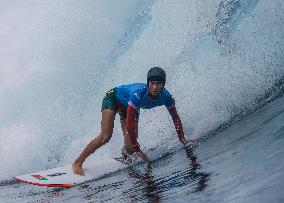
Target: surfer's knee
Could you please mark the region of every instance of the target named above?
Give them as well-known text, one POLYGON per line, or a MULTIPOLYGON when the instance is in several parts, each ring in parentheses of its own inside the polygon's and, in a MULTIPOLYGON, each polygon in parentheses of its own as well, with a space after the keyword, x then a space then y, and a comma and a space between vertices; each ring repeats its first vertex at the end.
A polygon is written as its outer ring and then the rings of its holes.
POLYGON ((106 135, 112 135, 113 131, 114 125, 113 123, 106 123, 102 122, 101 125, 101 134, 106 135))
POLYGON ((109 142, 111 138, 111 136, 107 136, 103 138, 103 144, 105 144, 109 142))
POLYGON ((109 142, 112 136, 113 130, 113 126, 114 128, 113 122, 103 122, 102 120, 101 127, 101 131, 99 137, 100 143, 103 145, 109 142))
POLYGON ((102 145, 103 145, 109 142, 111 138, 111 134, 103 133, 100 134, 100 138, 102 145))

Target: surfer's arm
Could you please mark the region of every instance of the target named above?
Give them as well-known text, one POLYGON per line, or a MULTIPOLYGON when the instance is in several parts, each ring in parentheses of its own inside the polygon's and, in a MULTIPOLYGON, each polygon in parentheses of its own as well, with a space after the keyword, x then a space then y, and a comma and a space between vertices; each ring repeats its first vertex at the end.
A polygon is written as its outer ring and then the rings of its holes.
POLYGON ((128 105, 127 112, 126 125, 126 129, 132 145, 133 150, 136 152, 140 150, 140 146, 138 142, 137 143, 137 138, 135 129, 136 127, 135 123, 136 123, 135 119, 135 115, 136 111, 135 107, 131 105, 128 105))
POLYGON ((135 122, 136 124, 135 118, 136 110, 135 106, 130 104, 127 109, 126 127, 127 132, 131 142, 132 148, 133 151, 141 158, 148 163, 148 168, 150 165, 150 161, 146 154, 142 151, 140 150, 140 146, 138 142, 137 141, 136 130, 135 132, 136 126, 135 122))
POLYGON ((178 114, 175 106, 170 106, 172 107, 167 108, 172 118, 177 134, 179 139, 182 144, 186 144, 187 142, 184 136, 184 133, 182 123, 180 118, 178 114))

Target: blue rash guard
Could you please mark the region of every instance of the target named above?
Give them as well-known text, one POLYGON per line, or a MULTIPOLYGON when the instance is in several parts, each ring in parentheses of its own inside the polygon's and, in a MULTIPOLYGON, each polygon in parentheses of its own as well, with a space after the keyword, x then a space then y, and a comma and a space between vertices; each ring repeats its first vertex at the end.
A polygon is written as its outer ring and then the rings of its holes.
POLYGON ((129 104, 130 105, 138 111, 139 111, 140 108, 145 109, 150 109, 159 106, 165 105, 168 109, 174 106, 175 102, 170 93, 164 88, 159 98, 155 99, 151 99, 147 93, 148 88, 146 83, 134 83, 132 84, 124 85, 116 87, 116 98, 123 106, 127 108, 129 104))
POLYGON ((151 99, 148 93, 148 89, 147 84, 143 83, 135 83, 133 84, 123 85, 115 88, 115 96, 117 101, 127 110, 126 127, 130 139, 132 144, 132 148, 136 151, 139 151, 140 144, 137 141, 137 136, 135 130, 135 116, 139 115, 140 108, 146 109, 150 109, 159 106, 165 105, 167 108, 173 120, 179 139, 182 143, 185 140, 184 135, 182 124, 179 116, 176 110, 175 106, 175 102, 173 98, 169 92, 164 88, 159 97, 155 99, 151 99))

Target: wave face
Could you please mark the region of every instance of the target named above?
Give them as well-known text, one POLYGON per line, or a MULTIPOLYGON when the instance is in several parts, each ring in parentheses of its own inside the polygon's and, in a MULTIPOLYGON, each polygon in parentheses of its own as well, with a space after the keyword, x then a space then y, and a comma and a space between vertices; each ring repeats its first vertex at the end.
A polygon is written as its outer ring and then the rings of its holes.
MULTIPOLYGON (((4 1, 0 2, 0 51, 1 55, 0 64, 0 154, 1 163, 0 179, 7 179, 12 176, 53 167, 71 162, 89 141, 99 132, 101 115, 100 110, 101 101, 106 91, 117 85, 135 82, 145 82, 148 69, 153 66, 163 67, 167 73, 167 89, 173 94, 188 137, 200 137, 213 130, 246 109, 253 109, 259 105, 258 99, 267 93, 276 82, 282 79, 284 74, 283 62, 284 56, 283 17, 284 2, 279 0, 269 1, 260 0, 186 1, 125 1, 118 3, 103 0, 78 2, 64 0, 59 2, 33 1, 26 3, 19 1, 4 1)), ((159 145, 160 154, 178 144, 171 119, 164 108, 157 108, 153 110, 141 110, 139 142, 146 151, 159 145)), ((109 144, 97 151, 92 158, 96 160, 117 156, 123 144, 119 122, 117 118, 113 137, 109 144)))

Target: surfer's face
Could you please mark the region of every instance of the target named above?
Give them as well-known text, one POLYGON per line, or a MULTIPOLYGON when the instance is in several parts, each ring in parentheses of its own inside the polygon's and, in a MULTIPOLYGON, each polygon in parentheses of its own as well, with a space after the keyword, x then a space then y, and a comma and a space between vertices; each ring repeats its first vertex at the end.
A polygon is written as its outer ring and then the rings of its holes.
POLYGON ((155 98, 159 97, 162 91, 164 86, 162 82, 158 81, 149 81, 148 90, 148 92, 151 97, 155 99, 155 98))

